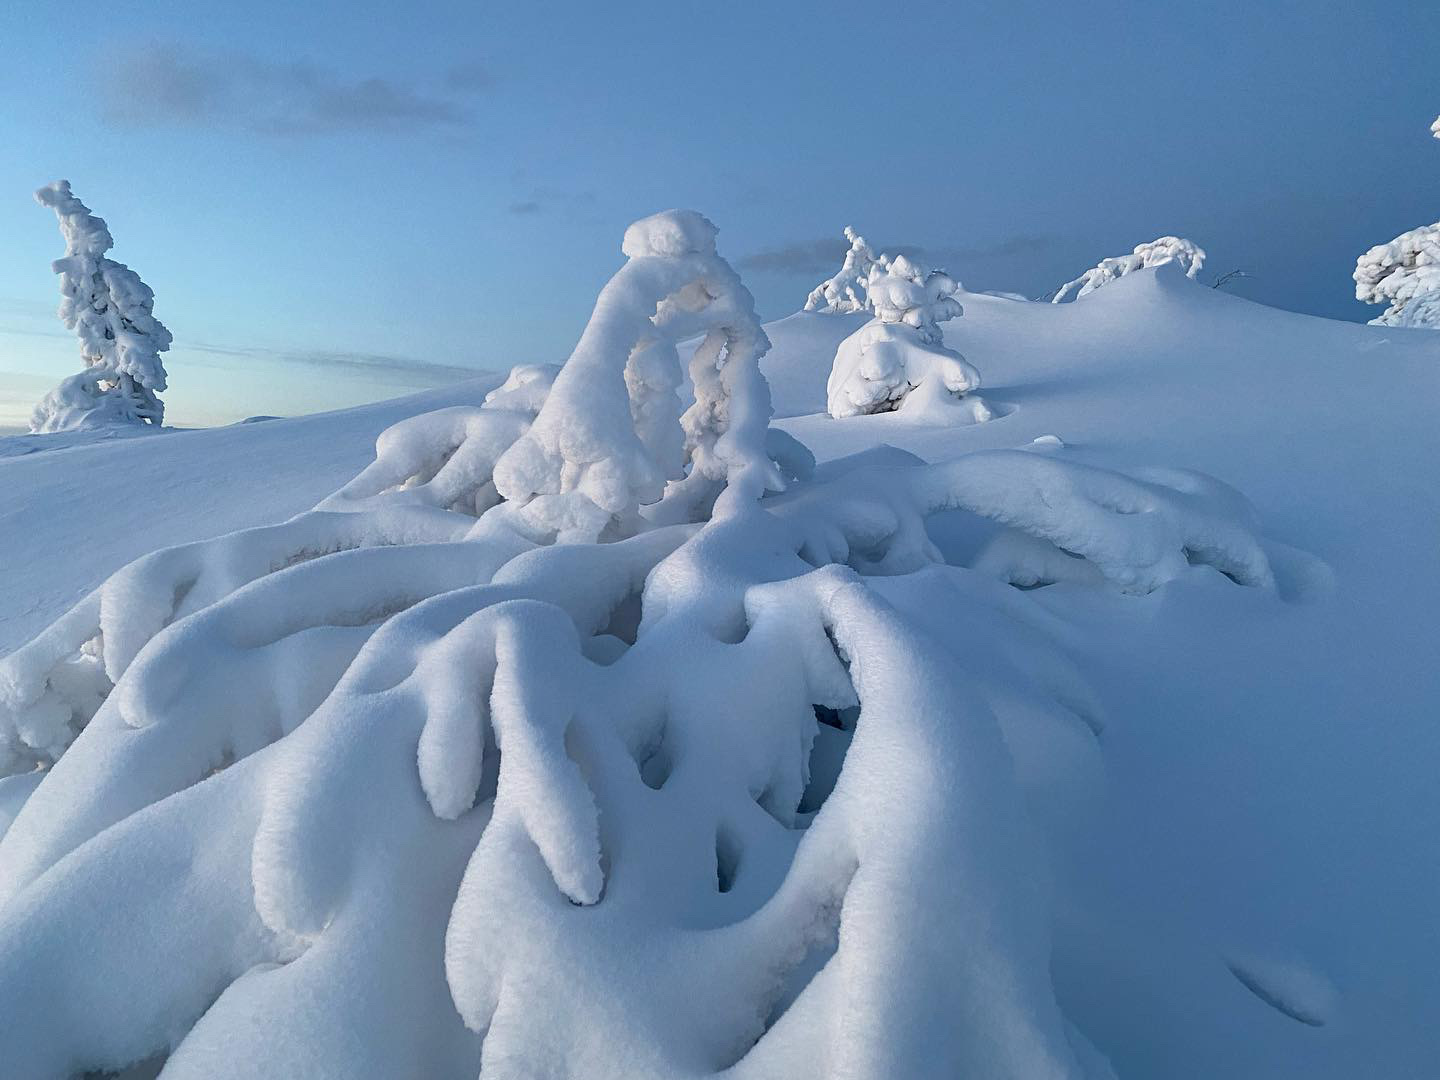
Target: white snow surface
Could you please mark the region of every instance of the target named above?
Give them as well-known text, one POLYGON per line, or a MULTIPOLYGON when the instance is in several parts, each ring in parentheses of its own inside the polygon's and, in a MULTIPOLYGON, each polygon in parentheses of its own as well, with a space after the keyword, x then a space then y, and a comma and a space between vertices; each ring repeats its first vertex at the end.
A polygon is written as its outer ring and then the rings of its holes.
MULTIPOLYGON (((325 416, 1 456, 0 729, 14 774, 0 781, 0 1039, 7 1077, 61 1077, 164 1060, 164 1076, 1302 1077, 1423 1076, 1440 1054, 1440 971, 1432 932, 1440 679, 1430 625, 1440 586, 1440 505, 1433 493, 1440 355, 1430 338, 1276 312, 1196 285, 1173 267, 1128 274, 1082 304, 1053 307, 969 292, 943 340, 985 372, 992 422, 961 427, 912 410, 835 419, 824 414, 831 357, 864 316, 803 313, 759 329, 700 217, 665 214, 627 232, 616 314, 603 299, 571 363, 325 416), (743 438, 695 493, 633 484, 599 539, 536 529, 517 514, 544 484, 498 483, 498 463, 553 412, 587 369, 595 400, 617 403, 601 441, 645 462, 719 445, 744 401, 743 438), (681 425, 673 343, 699 332, 704 417, 681 425), (95 504, 91 476, 118 468, 154 496, 95 504), (1365 386, 1341 394, 1336 380, 1358 369, 1365 386)), ((556 461, 590 462, 562 432, 556 461)))

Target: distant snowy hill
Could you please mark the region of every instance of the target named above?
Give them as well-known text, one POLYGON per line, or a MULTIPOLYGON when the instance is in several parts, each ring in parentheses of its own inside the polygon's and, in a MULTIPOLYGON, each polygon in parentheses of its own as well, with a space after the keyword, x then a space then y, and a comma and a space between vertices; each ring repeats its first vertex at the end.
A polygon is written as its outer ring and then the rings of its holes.
MULTIPOLYGON (((1440 333, 1332 322, 1266 308, 1196 284, 1175 267, 1134 273, 1066 306, 963 293, 964 316, 944 324, 945 341, 979 370, 994 421, 956 428, 916 423, 899 413, 834 420, 824 415, 826 379, 836 347, 866 316, 799 313, 765 326, 774 346, 763 362, 780 426, 828 463, 887 444, 937 463, 974 451, 1052 444, 1043 453, 1082 464, 1200 470, 1239 490, 1254 506, 1277 588, 1237 589, 1204 566, 1142 596, 1063 582, 1034 590, 999 589, 994 605, 1024 604, 1021 621, 1048 636, 1093 692, 1098 738, 1078 725, 1063 736, 1022 718, 1005 731, 1048 860, 1055 998, 1122 1079, 1424 1077, 1440 1062, 1440 956, 1434 926, 1440 875, 1435 836, 1440 817, 1440 491, 1440 333)), ((377 434, 400 419, 444 406, 480 403, 499 377, 344 412, 7 455, 0 439, 0 657, 23 644, 126 563, 154 549, 284 520, 313 506, 371 463, 377 434)), ((983 632, 964 630, 971 608, 934 603, 923 617, 928 632, 998 669, 1028 670, 1024 655, 1003 660, 983 632)), ((930 538, 952 564, 968 565, 987 539, 956 511, 930 519, 930 538)))
POLYGON ((0 437, 0 548, 6 552, 7 571, 0 583, 0 654, 12 650, 125 563, 159 547, 210 537, 251 525, 280 521, 309 508, 354 475, 372 457, 376 435, 403 417, 453 404, 478 403, 498 380, 496 376, 351 409, 296 418, 195 430, 78 433, 0 437), (122 497, 120 489, 139 491, 141 497, 122 497))

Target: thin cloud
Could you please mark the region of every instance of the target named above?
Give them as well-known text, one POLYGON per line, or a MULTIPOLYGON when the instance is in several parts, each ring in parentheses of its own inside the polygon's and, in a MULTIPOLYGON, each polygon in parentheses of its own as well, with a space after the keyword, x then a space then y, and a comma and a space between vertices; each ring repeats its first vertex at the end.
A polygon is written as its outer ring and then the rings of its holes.
MULTIPOLYGON (((921 246, 898 244, 870 243, 871 249, 879 253, 919 258, 932 265, 961 266, 992 260, 1011 260, 1024 256, 1033 256, 1052 249, 1057 241, 1056 237, 1034 234, 1023 234, 985 245, 942 244, 921 246)), ((736 260, 737 267, 746 271, 795 274, 829 274, 839 268, 850 245, 841 237, 827 237, 807 243, 793 244, 756 252, 736 260)))
POLYGON ((739 269, 761 272, 790 273, 818 273, 838 267, 850 245, 842 238, 827 237, 808 244, 798 244, 765 250, 737 259, 739 269))
POLYGON ((258 360, 290 365, 301 365, 332 371, 339 369, 362 377, 420 387, 478 377, 485 373, 482 369, 394 355, 334 350, 300 350, 247 346, 231 346, 202 343, 195 343, 175 348, 175 353, 198 352, 219 356, 258 360))
POLYGON ((471 121, 471 111, 462 98, 490 85, 478 67, 453 68, 438 91, 375 75, 352 79, 305 61, 278 62, 240 54, 210 55, 169 44, 133 50, 117 58, 107 70, 104 119, 117 127, 222 127, 275 135, 317 135, 351 133, 400 133, 462 127, 471 121))
POLYGON ((532 189, 526 197, 509 204, 508 213, 518 216, 529 216, 559 211, 576 214, 593 205, 596 200, 595 192, 588 190, 568 191, 552 187, 541 186, 532 189))

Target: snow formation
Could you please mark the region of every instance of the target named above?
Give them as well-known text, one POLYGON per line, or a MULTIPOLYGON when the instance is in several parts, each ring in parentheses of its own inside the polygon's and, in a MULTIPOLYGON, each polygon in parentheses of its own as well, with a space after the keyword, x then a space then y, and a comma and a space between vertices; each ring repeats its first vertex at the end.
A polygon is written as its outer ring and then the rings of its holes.
POLYGON ((166 373, 159 354, 169 349, 172 335, 153 315, 154 293, 132 269, 104 256, 114 243, 104 220, 95 216, 72 192, 68 181, 61 180, 35 191, 36 201, 55 210, 66 245, 66 254, 51 265, 61 277, 59 317, 78 337, 85 370, 64 380, 38 403, 31 418, 31 433, 48 433, 130 424, 162 425, 163 405, 157 394, 166 388, 166 373))
POLYGON ((1405 232, 1388 243, 1375 246, 1359 258, 1353 276, 1356 283, 1356 298, 1364 302, 1389 305, 1383 313, 1371 321, 1371 325, 1429 328, 1440 328, 1440 221, 1405 232))
MULTIPOLYGON (((959 287, 948 275, 902 255, 890 259, 884 256, 871 267, 866 281, 866 297, 875 317, 839 345, 827 384, 827 410, 833 418, 904 409, 911 415, 961 405, 959 398, 980 387, 980 376, 961 354, 945 347, 938 323, 964 313, 954 295, 959 287)), ((963 401, 963 416, 972 423, 990 419, 990 411, 977 396, 963 401)))
POLYGON ((869 274, 879 259, 865 241, 851 226, 845 226, 844 235, 852 245, 847 252, 841 270, 811 291, 803 310, 834 314, 845 314, 868 310, 869 304, 867 293, 869 274))
POLYGON ((1147 269, 1175 262, 1185 268, 1186 276, 1194 280, 1202 268, 1206 257, 1205 251, 1187 239, 1173 236, 1167 236, 1139 245, 1128 255, 1102 259, 1100 263, 1077 278, 1060 287, 1052 298, 1051 303, 1062 303, 1074 290, 1077 299, 1136 270, 1147 269))
MULTIPOLYGON (((767 344, 746 290, 714 248, 714 227, 698 214, 676 210, 637 222, 574 354, 563 367, 519 367, 485 400, 404 419, 379 437, 374 462, 315 509, 285 522, 162 550, 128 565, 0 665, 0 868, 0 1045, 15 1080, 165 1061, 166 1077, 476 1075, 567 1077, 1111 1077, 1111 1069, 1056 998, 1047 836, 1036 824, 1059 775, 1094 756, 1101 708, 1053 638, 1056 622, 1023 589, 1054 582, 1109 604, 1177 581, 1273 597, 1278 577, 1251 507, 1236 491, 1198 473, 1080 463, 1056 438, 1019 450, 978 450, 936 465, 887 447, 824 464, 769 422, 769 392, 758 365, 767 344), (693 404, 680 411, 677 342, 696 337, 693 404), (941 518, 979 540, 947 563, 930 530, 941 518)), ((866 282, 888 340, 943 356, 936 321, 957 313, 952 284, 900 260, 866 282)))

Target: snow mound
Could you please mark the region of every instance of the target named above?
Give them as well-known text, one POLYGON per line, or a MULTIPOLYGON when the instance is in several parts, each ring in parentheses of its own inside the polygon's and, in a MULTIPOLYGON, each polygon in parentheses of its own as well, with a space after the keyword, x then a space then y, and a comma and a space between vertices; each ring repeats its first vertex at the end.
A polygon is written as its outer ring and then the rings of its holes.
POLYGON ((1184 268, 1187 277, 1194 279, 1202 268, 1206 257, 1205 251, 1187 239, 1173 236, 1164 236, 1150 242, 1140 244, 1128 255, 1105 258, 1096 266, 1058 289, 1050 302, 1057 304, 1065 300, 1073 290, 1077 299, 1136 270, 1147 269, 1176 262, 1184 268))
MULTIPOLYGON (((840 343, 827 384, 827 411, 835 418, 903 409, 912 414, 923 412, 932 416, 981 384, 979 373, 956 351, 945 348, 938 323, 964 313, 955 295, 958 285, 942 271, 934 271, 904 256, 874 264, 869 272, 867 296, 876 317, 840 343)), ((966 400, 963 414, 971 423, 989 420, 992 414, 977 397, 966 400)))
POLYGON ((1353 276, 1356 283, 1356 298, 1367 303, 1389 305, 1382 314, 1371 321, 1372 325, 1425 328, 1440 328, 1440 221, 1405 232, 1388 243, 1375 246, 1359 258, 1353 276))

